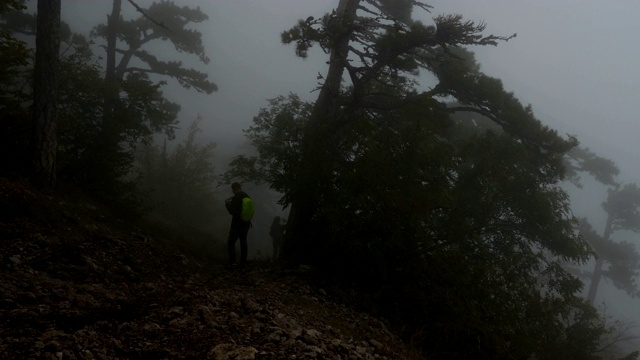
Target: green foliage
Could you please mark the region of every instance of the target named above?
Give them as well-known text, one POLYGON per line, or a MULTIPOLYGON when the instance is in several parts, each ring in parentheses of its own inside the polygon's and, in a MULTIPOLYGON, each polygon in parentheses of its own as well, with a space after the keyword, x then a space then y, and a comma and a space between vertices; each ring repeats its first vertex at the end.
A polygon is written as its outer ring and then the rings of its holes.
POLYGON ((17 10, 21 10, 25 8, 24 1, 25 0, 6 0, 1 3, 0 4, 0 15, 6 14, 6 13, 17 10))
POLYGON ((155 213, 168 222, 203 229, 211 229, 211 224, 216 221, 216 214, 214 206, 216 202, 212 186, 215 180, 214 169, 212 161, 214 154, 215 144, 211 143, 199 145, 195 139, 200 130, 198 126, 201 116, 191 124, 187 137, 178 145, 173 152, 167 152, 166 143, 162 149, 155 145, 149 143, 139 151, 137 171, 140 175, 139 185, 142 191, 147 194, 147 205, 155 213))
MULTIPOLYGON (((312 104, 301 101, 298 96, 291 94, 286 97, 282 96, 269 100, 269 107, 261 109, 258 115, 254 117, 253 125, 244 132, 258 151, 258 156, 238 155, 231 163, 231 170, 222 175, 224 182, 230 183, 235 179, 244 179, 255 184, 269 183, 272 189, 282 193, 289 193, 295 180, 294 176, 301 167, 309 165, 300 162, 300 153, 301 141, 304 125, 311 112, 312 104)), ((284 205, 290 203, 290 199, 286 197, 280 202, 284 205)))
MULTIPOLYGON (((0 19, 2 19, 2 23, 0 23, 0 27, 8 31, 25 35, 36 36, 37 20, 36 13, 29 14, 25 12, 27 8, 24 4, 27 0, 19 0, 17 1, 9 0, 7 5, 0 5, 1 6, 6 6, 8 5, 6 13, 0 10, 0 19), (16 6, 11 4, 20 4, 16 6)), ((61 20, 59 32, 61 42, 68 42, 73 35, 69 25, 65 22, 61 20)))
POLYGON ((118 123, 122 140, 128 142, 132 147, 141 140, 155 133, 163 132, 171 138, 173 137, 174 127, 178 124, 177 115, 180 110, 180 106, 165 99, 160 89, 165 83, 154 83, 146 73, 133 73, 126 76, 121 83, 121 90, 128 95, 117 104, 115 111, 121 119, 118 123))
MULTIPOLYGON (((555 358, 546 353, 585 354, 593 349, 584 346, 602 334, 597 314, 575 295, 583 284, 560 267, 561 260, 585 261, 590 254, 588 245, 577 233, 568 208, 568 198, 556 183, 563 170, 561 164, 542 166, 526 145, 507 135, 487 132, 450 141, 447 134, 458 134, 464 125, 448 119, 446 112, 435 113, 416 106, 382 114, 378 118, 360 117, 352 120, 339 145, 342 156, 334 165, 333 177, 321 179, 326 185, 315 216, 321 241, 308 244, 319 266, 347 282, 355 281, 362 291, 371 292, 388 315, 412 329, 422 328, 420 335, 426 345, 440 344, 434 354, 453 357, 473 354, 479 358, 506 358, 535 353, 538 358, 555 358), (478 353, 468 346, 478 338, 483 340, 478 353), (552 327, 558 336, 546 336, 552 327), (569 334, 583 332, 582 338, 569 334)), ((258 157, 237 157, 232 177, 247 175, 278 184, 281 191, 293 186, 295 179, 286 176, 289 166, 297 166, 301 126, 311 106, 291 95, 273 100, 270 108, 261 110, 247 134, 259 150, 258 157)))
POLYGON ((0 3, 0 52, 2 60, 0 64, 0 109, 5 109, 9 107, 15 108, 22 98, 16 98, 18 94, 25 75, 25 71, 33 55, 24 42, 17 39, 12 36, 12 28, 9 20, 13 14, 20 13, 25 7, 22 0, 7 0, 0 3))
POLYGON ((28 67, 29 61, 33 55, 24 42, 18 40, 12 37, 10 33, 0 28, 0 53, 2 56, 2 61, 0 64, 0 109, 14 108, 18 107, 23 97, 21 89, 25 84, 24 78, 30 78, 25 71, 28 67))
POLYGON ((453 96, 461 106, 452 107, 451 111, 470 111, 475 112, 488 118, 502 128, 504 132, 517 138, 530 148, 540 160, 540 165, 547 161, 555 167, 565 167, 558 163, 564 161, 565 154, 579 143, 573 136, 566 139, 560 137, 556 131, 541 124, 534 114, 531 106, 523 106, 514 94, 505 90, 500 80, 486 75, 482 73, 471 52, 461 48, 453 50, 442 53, 446 60, 442 62, 433 71, 440 81, 436 87, 438 96, 453 96))
POLYGON ((11 0, 0 3, 0 54, 0 103, 0 173, 6 175, 24 172, 23 166, 27 163, 29 151, 29 125, 30 113, 24 105, 28 98, 24 88, 30 86, 29 80, 32 78, 29 65, 35 55, 28 48, 24 42, 16 39, 12 36, 6 25, 6 16, 24 8, 23 2, 18 0, 11 0))
POLYGON ((640 232, 640 190, 636 184, 627 184, 622 187, 609 189, 609 194, 607 199, 602 205, 607 214, 612 217, 613 230, 628 230, 636 232, 640 232))
POLYGON ((592 152, 588 148, 574 147, 567 155, 567 160, 568 176, 574 185, 581 187, 579 173, 586 173, 592 176, 599 182, 605 185, 616 185, 615 176, 619 175, 619 170, 613 161, 599 156, 592 152))
POLYGON ((1 26, 3 31, 24 33, 28 34, 35 35, 36 25, 37 22, 35 14, 28 14, 23 11, 27 9, 24 0, 11 0, 3 2, 0 6, 0 18, 2 21, 1 26))
MULTIPOLYGON (((108 90, 103 78, 102 69, 93 59, 93 54, 90 49, 90 43, 81 35, 74 35, 64 47, 60 63, 60 75, 58 95, 59 114, 58 129, 58 172, 61 179, 72 182, 92 191, 98 196, 110 202, 116 207, 134 213, 138 207, 133 183, 123 178, 130 171, 133 155, 127 148, 119 147, 108 150, 104 147, 105 140, 101 131, 104 100, 108 90), (107 169, 103 165, 106 161, 112 165, 107 169)), ((146 124, 138 124, 139 128, 135 129, 129 128, 129 133, 124 133, 121 141, 133 143, 133 136, 140 132, 145 135, 151 132, 145 129, 146 124)), ((123 122, 129 118, 123 116, 123 122)), ((145 105, 135 104, 141 108, 145 105)))
POLYGON ((93 164, 93 157, 97 151, 95 146, 100 136, 100 130, 103 100, 105 95, 105 86, 102 76, 100 66, 92 62, 92 56, 85 44, 81 44, 80 37, 77 50, 61 58, 61 74, 59 82, 59 121, 58 125, 59 153, 59 169, 63 178, 71 178, 83 183, 93 183, 88 177, 96 174, 93 164))
MULTIPOLYGON (((379 2, 382 8, 382 12, 389 15, 392 18, 403 23, 407 23, 411 21, 411 15, 413 8, 414 4, 414 0, 384 0, 379 2)), ((428 6, 429 5, 421 4, 424 6, 428 6)))
POLYGON ((290 30, 284 31, 281 35, 281 41, 286 44, 294 42, 296 43, 296 55, 302 58, 306 58, 308 55, 308 50, 312 47, 312 43, 315 41, 321 42, 321 46, 325 48, 324 38, 321 31, 314 28, 313 25, 318 23, 320 21, 313 18, 314 17, 310 17, 306 20, 299 20, 298 25, 290 30))

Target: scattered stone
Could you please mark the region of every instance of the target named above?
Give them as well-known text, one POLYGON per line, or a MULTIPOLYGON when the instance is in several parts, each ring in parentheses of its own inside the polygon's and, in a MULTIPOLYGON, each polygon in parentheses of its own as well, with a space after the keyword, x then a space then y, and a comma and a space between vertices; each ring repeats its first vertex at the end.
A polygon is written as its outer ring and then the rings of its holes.
POLYGON ((356 346, 356 353, 362 356, 366 356, 367 355, 367 351, 366 347, 358 346, 356 346))
POLYGON ((303 337, 302 335, 303 341, 307 344, 311 345, 315 345, 317 344, 319 340, 320 334, 317 330, 313 329, 308 329, 303 332, 303 337))
POLYGON ((10 257, 10 259, 14 264, 18 265, 22 263, 21 256, 19 255, 14 255, 10 257))
POLYGON ((267 337, 268 340, 274 342, 280 342, 284 333, 284 331, 280 329, 278 329, 273 332, 267 337))
POLYGON ((377 349, 382 349, 383 347, 383 345, 381 343, 374 339, 370 339, 369 342, 372 345, 377 349))
MULTIPOLYGON (((204 267, 167 247, 160 241, 136 231, 116 228, 109 216, 103 217, 99 208, 89 212, 90 206, 70 201, 55 204, 65 209, 42 211, 42 219, 25 219, 18 221, 4 219, 0 201, 0 231, 7 239, 0 248, 0 309, 3 325, 0 331, 0 354, 11 354, 10 358, 101 360, 146 358, 153 359, 193 359, 206 358, 231 360, 254 359, 403 359, 405 347, 381 321, 355 311, 349 307, 331 300, 326 291, 309 285, 300 272, 278 273, 258 265, 236 272, 204 267)), ((39 196, 37 201, 44 201, 47 197, 39 196)), ((0 177, 0 194, 4 182, 0 177)))
POLYGON ((179 306, 174 306, 176 307, 172 307, 168 312, 169 315, 175 316, 182 315, 184 312, 184 308, 179 306))
POLYGON ((210 357, 216 360, 250 360, 255 359, 255 355, 258 351, 254 347, 248 346, 237 346, 233 344, 220 344, 212 348, 208 355, 210 357))

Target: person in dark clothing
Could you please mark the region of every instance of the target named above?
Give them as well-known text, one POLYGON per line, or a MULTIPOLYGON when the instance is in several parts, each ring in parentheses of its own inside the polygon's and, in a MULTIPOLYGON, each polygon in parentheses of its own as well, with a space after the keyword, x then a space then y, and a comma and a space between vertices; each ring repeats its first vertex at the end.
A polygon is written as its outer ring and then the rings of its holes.
POLYGON ((240 239, 240 265, 243 266, 246 264, 248 248, 247 243, 247 239, 248 231, 251 226, 251 222, 242 220, 241 215, 243 198, 249 197, 244 191, 243 193, 240 183, 235 182, 231 185, 234 196, 226 200, 225 203, 226 208, 232 216, 232 220, 227 243, 230 265, 234 266, 236 262, 236 252, 235 245, 237 240, 240 239))
POLYGON ((274 261, 277 257, 280 251, 284 237, 285 225, 281 224, 281 220, 280 216, 276 216, 273 221, 270 230, 269 234, 272 238, 273 250, 273 254, 272 258, 274 261))

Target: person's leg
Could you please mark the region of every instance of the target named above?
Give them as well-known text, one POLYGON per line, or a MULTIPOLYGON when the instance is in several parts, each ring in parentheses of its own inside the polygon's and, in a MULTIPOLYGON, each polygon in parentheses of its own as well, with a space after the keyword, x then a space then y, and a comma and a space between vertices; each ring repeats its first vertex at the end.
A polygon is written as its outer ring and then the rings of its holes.
POLYGON ((241 229, 243 230, 239 230, 239 232, 238 236, 240 240, 240 246, 241 250, 240 261, 241 264, 245 264, 247 259, 248 251, 247 241, 248 229, 241 229))
POLYGON ((272 237, 272 242, 273 248, 272 259, 274 262, 277 257, 278 247, 277 239, 274 235, 274 237, 272 237))
POLYGON ((229 232, 228 241, 227 243, 228 251, 230 265, 235 263, 236 255, 235 245, 236 241, 238 238, 238 234, 232 227, 229 232))

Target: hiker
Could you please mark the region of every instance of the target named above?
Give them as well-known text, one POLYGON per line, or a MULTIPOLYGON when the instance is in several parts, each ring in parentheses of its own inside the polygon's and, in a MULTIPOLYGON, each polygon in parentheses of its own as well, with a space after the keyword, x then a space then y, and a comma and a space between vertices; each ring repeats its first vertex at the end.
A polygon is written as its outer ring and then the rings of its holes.
POLYGON ((273 254, 272 259, 275 260, 278 255, 284 239, 285 226, 280 222, 281 220, 280 216, 276 216, 272 222, 270 230, 269 235, 272 239, 273 249, 273 254))
POLYGON ((251 226, 251 217, 253 214, 253 206, 251 203, 250 216, 245 214, 247 208, 243 209, 243 204, 245 198, 248 198, 250 204, 250 198, 244 191, 243 193, 240 183, 234 182, 231 186, 234 196, 226 200, 225 203, 226 208, 232 216, 232 220, 227 243, 228 247, 229 265, 233 267, 236 263, 236 252, 235 245, 237 240, 239 239, 241 252, 240 257, 240 265, 242 266, 246 265, 247 255, 247 239, 248 231, 251 226))

